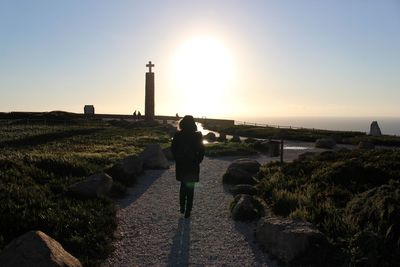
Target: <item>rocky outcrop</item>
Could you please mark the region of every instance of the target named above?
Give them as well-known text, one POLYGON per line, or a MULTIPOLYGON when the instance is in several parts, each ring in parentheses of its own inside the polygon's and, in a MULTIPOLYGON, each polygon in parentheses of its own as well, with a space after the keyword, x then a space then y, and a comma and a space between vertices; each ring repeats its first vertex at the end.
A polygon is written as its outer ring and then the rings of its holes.
POLYGON ((379 126, 377 121, 373 121, 370 126, 370 133, 368 133, 372 136, 382 136, 382 134, 379 126))
POLYGON ((261 164, 255 160, 249 159, 238 159, 240 160, 236 160, 230 164, 226 172, 223 177, 223 183, 230 184, 253 184, 256 182, 253 178, 254 175, 259 171, 261 164))
POLYGON ((33 266, 54 267, 60 266, 65 267, 83 267, 79 260, 63 249, 62 245, 41 231, 30 231, 15 239, 9 244, 4 249, 0 254, 0 266, 5 267, 29 267, 33 266))
POLYGON ((69 192, 80 197, 93 198, 108 195, 113 183, 113 179, 108 175, 104 173, 99 173, 91 176, 86 179, 86 180, 72 184, 69 188, 69 192))
POLYGON ((204 137, 204 139, 208 141, 209 142, 215 142, 217 139, 216 135, 214 134, 216 133, 211 132, 207 133, 204 137))
POLYGON ((149 144, 139 156, 143 161, 143 167, 146 169, 167 169, 169 168, 169 164, 167 159, 164 154, 159 144, 149 144))
POLYGON ((129 185, 133 184, 136 180, 137 176, 139 176, 143 171, 143 160, 139 157, 135 155, 131 155, 123 159, 119 162, 110 168, 105 171, 108 175, 110 175, 113 179, 118 181, 125 185, 129 185))
POLYGON ((244 194, 240 194, 236 196, 231 205, 231 216, 234 220, 243 221, 250 221, 258 219, 265 214, 264 207, 260 200, 257 198, 253 196, 244 194))
POLYGON ((266 216, 260 219, 257 225, 256 232, 256 240, 260 243, 267 249, 269 253, 286 263, 290 263, 297 258, 306 254, 311 255, 314 253, 318 254, 319 260, 323 261, 324 253, 322 252, 326 251, 327 243, 326 237, 309 223, 303 221, 286 218, 266 216))
POLYGON ((239 194, 255 195, 257 194, 257 190, 254 186, 247 184, 240 184, 233 186, 230 190, 230 192, 235 196, 239 194))
POLYGON ((320 138, 322 139, 317 139, 315 143, 315 147, 318 148, 333 149, 336 145, 336 141, 334 139, 330 138, 320 138))

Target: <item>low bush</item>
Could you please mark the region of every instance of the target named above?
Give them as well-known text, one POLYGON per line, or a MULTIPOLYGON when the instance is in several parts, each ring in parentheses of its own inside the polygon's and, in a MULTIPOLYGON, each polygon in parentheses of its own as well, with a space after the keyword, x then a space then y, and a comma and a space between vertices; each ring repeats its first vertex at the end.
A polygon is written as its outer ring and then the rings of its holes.
POLYGON ((278 215, 304 219, 314 224, 326 235, 337 250, 331 260, 337 264, 337 259, 342 258, 342 264, 360 266, 392 266, 400 260, 400 151, 386 150, 377 150, 367 151, 355 150, 351 151, 330 152, 308 157, 289 163, 270 163, 262 167, 258 175, 259 183, 257 187, 259 194, 268 204, 274 213, 278 215))

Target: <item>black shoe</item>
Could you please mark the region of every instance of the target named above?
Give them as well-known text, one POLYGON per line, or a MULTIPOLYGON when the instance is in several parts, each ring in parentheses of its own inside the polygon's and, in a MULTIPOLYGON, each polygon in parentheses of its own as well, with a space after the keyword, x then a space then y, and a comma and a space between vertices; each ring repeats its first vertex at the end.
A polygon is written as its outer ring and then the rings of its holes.
POLYGON ((190 211, 186 211, 184 216, 185 218, 189 218, 191 214, 191 212, 190 211))

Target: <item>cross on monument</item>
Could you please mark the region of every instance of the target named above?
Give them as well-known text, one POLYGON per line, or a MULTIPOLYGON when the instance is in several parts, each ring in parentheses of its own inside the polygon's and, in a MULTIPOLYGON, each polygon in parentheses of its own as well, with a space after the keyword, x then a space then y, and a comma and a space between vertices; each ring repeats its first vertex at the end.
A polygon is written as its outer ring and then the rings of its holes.
POLYGON ((153 64, 152 63, 150 60, 148 64, 146 64, 146 67, 150 68, 149 69, 149 73, 152 73, 152 67, 156 66, 153 64))
POLYGON ((146 80, 145 85, 145 120, 150 121, 154 120, 155 114, 155 103, 154 94, 155 96, 154 89, 154 77, 155 73, 151 71, 153 66, 154 68, 154 65, 150 60, 149 63, 145 66, 149 68, 149 72, 145 73, 146 80))

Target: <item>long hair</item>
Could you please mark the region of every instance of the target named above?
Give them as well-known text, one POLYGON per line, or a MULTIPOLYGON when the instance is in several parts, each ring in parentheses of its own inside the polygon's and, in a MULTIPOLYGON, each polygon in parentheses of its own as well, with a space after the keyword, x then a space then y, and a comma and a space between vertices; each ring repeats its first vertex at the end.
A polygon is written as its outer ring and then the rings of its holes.
POLYGON ((185 115, 181 121, 179 123, 179 130, 186 132, 195 132, 197 131, 197 127, 194 120, 193 116, 189 115, 185 115))

